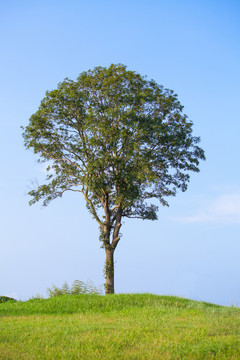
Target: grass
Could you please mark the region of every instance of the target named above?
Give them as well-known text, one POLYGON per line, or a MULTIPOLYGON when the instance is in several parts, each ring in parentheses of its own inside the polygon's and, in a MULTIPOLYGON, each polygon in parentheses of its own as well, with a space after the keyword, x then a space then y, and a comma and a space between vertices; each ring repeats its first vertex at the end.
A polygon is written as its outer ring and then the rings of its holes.
POLYGON ((106 296, 92 295, 66 295, 48 299, 35 299, 24 302, 14 302, 10 301, 0 304, 0 359, 24 359, 28 360, 43 359, 89 360, 96 359, 151 360, 204 359, 240 359, 240 309, 233 307, 231 308, 169 296, 157 296, 149 294, 123 294, 106 296))

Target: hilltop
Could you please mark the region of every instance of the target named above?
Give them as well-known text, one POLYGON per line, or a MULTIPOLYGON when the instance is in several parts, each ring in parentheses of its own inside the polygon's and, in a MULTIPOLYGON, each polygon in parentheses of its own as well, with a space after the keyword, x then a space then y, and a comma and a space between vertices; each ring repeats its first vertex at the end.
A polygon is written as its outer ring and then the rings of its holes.
POLYGON ((160 296, 148 294, 120 294, 107 296, 95 295, 64 295, 47 299, 33 299, 22 302, 15 302, 9 301, 0 304, 0 359, 51 359, 81 360, 102 359, 127 359, 152 360, 159 359, 163 360, 190 359, 240 359, 240 309, 233 307, 227 307, 170 296, 160 296))

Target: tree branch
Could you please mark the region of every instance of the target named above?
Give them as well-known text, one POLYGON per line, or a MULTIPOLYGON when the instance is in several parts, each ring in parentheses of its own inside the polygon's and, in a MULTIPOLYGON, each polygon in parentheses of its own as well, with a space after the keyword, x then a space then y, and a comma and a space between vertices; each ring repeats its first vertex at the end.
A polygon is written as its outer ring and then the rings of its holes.
POLYGON ((115 249, 120 239, 119 234, 119 232, 121 227, 121 223, 122 213, 123 211, 121 207, 119 205, 116 215, 116 222, 114 228, 112 239, 112 241, 111 245, 112 249, 115 249))
POLYGON ((85 199, 90 206, 92 214, 102 229, 103 229, 104 224, 101 221, 98 216, 94 206, 92 202, 88 197, 88 190, 87 188, 86 192, 82 191, 79 192, 82 192, 85 198, 85 199))

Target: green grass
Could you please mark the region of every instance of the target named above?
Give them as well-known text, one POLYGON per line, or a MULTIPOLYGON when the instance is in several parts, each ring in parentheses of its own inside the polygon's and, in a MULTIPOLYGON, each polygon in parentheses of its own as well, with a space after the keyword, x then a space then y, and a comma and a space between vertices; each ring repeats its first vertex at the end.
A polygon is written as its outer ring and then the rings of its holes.
POLYGON ((230 308, 169 296, 158 296, 147 294, 126 294, 105 296, 93 295, 77 295, 63 296, 47 299, 35 299, 24 302, 10 302, 0 303, 0 359, 50 359, 82 360, 101 359, 169 360, 186 359, 240 359, 240 309, 234 307, 230 308))

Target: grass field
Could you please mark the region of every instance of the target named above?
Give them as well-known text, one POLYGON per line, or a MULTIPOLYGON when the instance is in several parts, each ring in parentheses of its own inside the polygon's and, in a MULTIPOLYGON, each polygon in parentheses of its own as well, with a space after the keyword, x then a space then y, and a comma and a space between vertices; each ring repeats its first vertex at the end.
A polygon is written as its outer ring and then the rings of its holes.
POLYGON ((210 359, 240 359, 240 309, 233 307, 229 308, 170 296, 158 296, 147 294, 124 294, 104 296, 96 295, 66 295, 48 299, 35 299, 24 302, 12 302, 0 303, 0 359, 22 359, 26 360, 43 359, 89 360, 94 359, 125 359, 145 360, 210 359))

